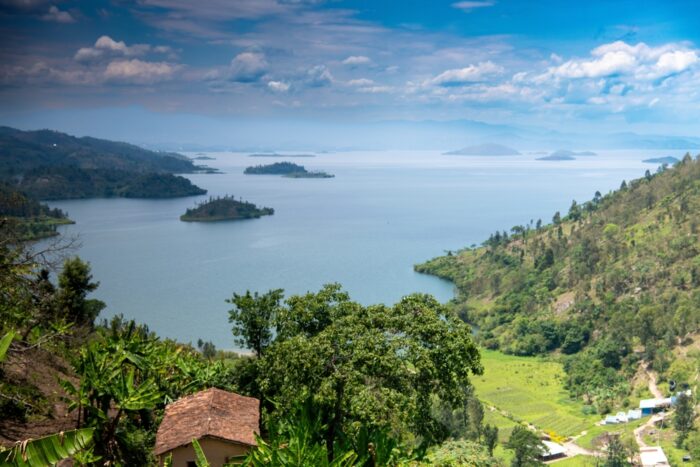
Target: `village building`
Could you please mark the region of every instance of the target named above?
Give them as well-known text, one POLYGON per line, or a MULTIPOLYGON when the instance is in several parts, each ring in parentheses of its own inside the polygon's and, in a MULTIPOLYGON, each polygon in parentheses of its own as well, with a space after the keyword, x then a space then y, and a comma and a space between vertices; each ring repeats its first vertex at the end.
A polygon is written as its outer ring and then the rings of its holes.
POLYGON ((544 461, 550 461, 556 459, 562 458, 566 456, 566 452, 565 448, 561 445, 557 443, 546 440, 541 441, 545 447, 545 451, 540 458, 544 461))
POLYGON ((639 407, 643 415, 649 415, 671 407, 672 403, 672 398, 655 398, 653 399, 644 399, 640 401, 639 407))
POLYGON ((671 466, 662 448, 660 447, 641 447, 640 450, 640 460, 643 467, 658 467, 671 466))
POLYGON ((242 459, 250 449, 256 446, 256 436, 259 432, 259 400, 214 388, 179 399, 167 406, 163 420, 157 432, 154 452, 160 466, 168 456, 172 456, 172 467, 195 467, 195 456, 192 440, 197 439, 212 467, 220 467, 227 463, 242 459))

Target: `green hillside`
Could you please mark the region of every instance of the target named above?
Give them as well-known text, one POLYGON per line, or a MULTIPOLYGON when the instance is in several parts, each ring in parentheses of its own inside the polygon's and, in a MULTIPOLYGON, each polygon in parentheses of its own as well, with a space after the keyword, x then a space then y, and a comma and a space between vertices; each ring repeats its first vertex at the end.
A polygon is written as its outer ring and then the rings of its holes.
POLYGON ((58 199, 104 197, 131 197, 158 198, 188 196, 202 194, 207 192, 194 185, 189 180, 173 174, 212 170, 194 165, 191 160, 179 154, 150 151, 130 144, 87 137, 79 138, 55 131, 46 130, 34 131, 23 131, 0 126, 0 180, 35 199, 58 199))
POLYGON ((621 185, 619 190, 603 195, 596 193, 593 199, 582 204, 573 202, 567 215, 555 214, 551 223, 516 226, 508 232, 496 232, 478 248, 461 250, 416 266, 416 270, 452 280, 459 290, 454 305, 462 318, 479 327, 478 338, 485 347, 517 355, 563 354, 567 378, 566 384, 571 394, 596 403, 603 412, 610 402, 624 398, 631 392, 630 380, 642 361, 648 362, 663 378, 672 378, 680 384, 697 385, 700 359, 693 343, 700 326, 700 263, 698 238, 700 223, 700 162, 687 155, 678 165, 621 185))

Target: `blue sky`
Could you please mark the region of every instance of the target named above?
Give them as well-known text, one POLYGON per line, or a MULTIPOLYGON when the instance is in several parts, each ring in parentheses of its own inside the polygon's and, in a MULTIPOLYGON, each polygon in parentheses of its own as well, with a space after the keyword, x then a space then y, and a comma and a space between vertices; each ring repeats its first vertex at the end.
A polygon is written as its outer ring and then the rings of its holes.
POLYGON ((0 123, 28 128, 51 127, 76 133, 152 142, 209 142, 243 140, 248 144, 317 138, 314 128, 333 128, 334 136, 344 128, 358 131, 370 122, 476 120, 493 124, 595 133, 632 131, 647 133, 700 136, 697 123, 700 117, 700 3, 695 1, 635 1, 405 0, 401 1, 283 0, 136 0, 92 1, 0 0, 0 123))

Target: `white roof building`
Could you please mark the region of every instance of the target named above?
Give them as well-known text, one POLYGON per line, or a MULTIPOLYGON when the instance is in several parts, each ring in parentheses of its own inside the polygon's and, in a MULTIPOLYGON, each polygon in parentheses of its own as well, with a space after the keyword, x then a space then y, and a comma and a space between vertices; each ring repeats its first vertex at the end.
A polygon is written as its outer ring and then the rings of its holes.
POLYGON ((552 458, 562 456, 566 454, 565 448, 561 445, 557 443, 543 439, 542 443, 546 446, 546 451, 543 457, 546 458, 552 458))
POLYGON ((646 399, 640 400, 639 409, 652 409, 662 407, 667 407, 671 406, 672 402, 671 398, 656 398, 652 399, 646 399))
POLYGON ((643 467, 657 467, 670 466, 667 458, 661 447, 644 447, 640 449, 640 459, 643 467))

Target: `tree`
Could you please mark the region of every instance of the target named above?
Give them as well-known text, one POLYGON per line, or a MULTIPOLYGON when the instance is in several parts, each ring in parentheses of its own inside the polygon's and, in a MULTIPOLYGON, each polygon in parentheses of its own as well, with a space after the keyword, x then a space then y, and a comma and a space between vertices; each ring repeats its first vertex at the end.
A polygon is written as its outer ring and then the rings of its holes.
POLYGON ((430 442, 443 440, 445 436, 445 428, 433 418, 431 411, 435 399, 457 408, 464 403, 464 388, 470 386, 469 373, 482 374, 479 352, 472 342, 470 328, 453 313, 428 295, 410 295, 392 307, 381 305, 365 307, 350 300, 337 283, 323 287, 318 293, 291 297, 278 315, 278 335, 260 359, 260 387, 266 398, 278 401, 277 412, 283 414, 310 396, 315 413, 321 414, 323 436, 330 459, 339 434, 350 431, 358 424, 369 429, 387 429, 399 423, 430 442))
POLYGON ((675 414, 673 421, 674 427, 677 433, 676 442, 676 447, 681 447, 689 432, 693 430, 695 417, 694 403, 692 398, 693 397, 682 392, 677 398, 675 414))
POLYGON ((619 435, 612 433, 608 435, 608 442, 605 451, 605 456, 604 467, 625 467, 631 465, 628 460, 628 454, 627 450, 621 441, 619 435))
POLYGON ((495 448, 498 441, 498 431, 499 431, 497 427, 492 425, 486 425, 483 430, 484 443, 488 450, 490 456, 492 456, 495 448))
POLYGON ((233 309, 229 311, 229 321, 234 325, 232 331, 236 337, 235 342, 239 345, 252 350, 256 356, 260 357, 272 341, 274 324, 280 309, 280 304, 284 293, 282 289, 274 289, 260 296, 257 292, 252 295, 249 290, 243 295, 235 294, 226 302, 234 305, 233 309))
POLYGON ((536 434, 524 426, 518 424, 513 430, 506 446, 514 451, 514 457, 511 463, 511 467, 527 467, 535 465, 542 465, 540 458, 545 452, 545 446, 536 434))
POLYGON ((473 439, 480 440, 481 438, 483 426, 484 412, 482 403, 475 397, 470 397, 467 403, 468 416, 470 431, 472 435, 473 439))
POLYGON ((58 278, 59 288, 57 302, 59 314, 68 321, 81 326, 92 326, 98 314, 105 306, 104 302, 93 299, 87 299, 87 295, 98 288, 100 282, 93 282, 89 264, 76 257, 65 260, 58 278))

